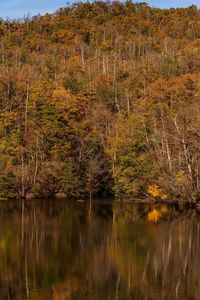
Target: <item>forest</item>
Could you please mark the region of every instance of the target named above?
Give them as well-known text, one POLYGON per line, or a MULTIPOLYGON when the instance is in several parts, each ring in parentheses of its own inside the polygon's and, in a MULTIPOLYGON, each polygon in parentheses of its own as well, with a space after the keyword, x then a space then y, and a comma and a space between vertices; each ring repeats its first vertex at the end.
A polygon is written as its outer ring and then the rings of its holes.
POLYGON ((83 199, 89 197, 112 195, 118 198, 131 200, 148 198, 167 201, 172 199, 197 202, 200 198, 200 10, 194 5, 187 8, 167 9, 152 8, 146 3, 121 2, 115 1, 109 2, 98 1, 91 3, 76 3, 62 8, 54 13, 42 16, 26 17, 22 20, 0 20, 0 199, 64 197, 71 199, 83 199))

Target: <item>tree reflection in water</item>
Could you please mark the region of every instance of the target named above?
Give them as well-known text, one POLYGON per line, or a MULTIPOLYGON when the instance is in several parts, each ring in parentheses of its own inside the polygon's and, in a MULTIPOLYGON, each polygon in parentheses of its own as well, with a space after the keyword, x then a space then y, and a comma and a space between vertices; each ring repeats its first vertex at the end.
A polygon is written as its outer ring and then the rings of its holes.
POLYGON ((177 209, 164 206, 149 206, 144 204, 97 203, 92 206, 92 214, 88 214, 88 203, 78 203, 50 200, 48 201, 14 202, 0 203, 0 299, 60 299, 101 299, 127 300, 132 299, 171 299, 199 299, 200 291, 200 279, 199 275, 200 263, 200 224, 196 211, 177 211, 177 209))

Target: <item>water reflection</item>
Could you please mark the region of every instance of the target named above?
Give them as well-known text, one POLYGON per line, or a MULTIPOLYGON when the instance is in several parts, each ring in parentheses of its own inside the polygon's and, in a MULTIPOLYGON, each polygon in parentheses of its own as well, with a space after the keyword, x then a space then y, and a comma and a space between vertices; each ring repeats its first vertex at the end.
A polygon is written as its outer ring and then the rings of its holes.
POLYGON ((200 224, 198 217, 194 211, 177 211, 177 209, 164 206, 155 206, 113 203, 96 203, 92 208, 92 213, 88 213, 89 209, 86 203, 76 203, 50 200, 52 201, 35 201, 22 204, 15 202, 0 203, 0 299, 55 299, 64 300, 98 299, 103 300, 156 299, 200 299, 200 224))

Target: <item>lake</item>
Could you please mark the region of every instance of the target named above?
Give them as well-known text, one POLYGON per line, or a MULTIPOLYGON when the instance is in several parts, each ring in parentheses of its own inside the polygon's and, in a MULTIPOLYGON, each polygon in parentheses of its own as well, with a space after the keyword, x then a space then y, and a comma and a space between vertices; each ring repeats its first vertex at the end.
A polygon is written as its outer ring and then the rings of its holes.
POLYGON ((88 202, 69 202, 62 200, 45 201, 9 202, 0 202, 0 299, 27 299, 82 300, 86 299, 113 300, 147 300, 200 299, 200 224, 198 214, 193 210, 185 210, 179 207, 169 207, 165 205, 154 205, 112 202, 96 202, 90 211, 88 202))

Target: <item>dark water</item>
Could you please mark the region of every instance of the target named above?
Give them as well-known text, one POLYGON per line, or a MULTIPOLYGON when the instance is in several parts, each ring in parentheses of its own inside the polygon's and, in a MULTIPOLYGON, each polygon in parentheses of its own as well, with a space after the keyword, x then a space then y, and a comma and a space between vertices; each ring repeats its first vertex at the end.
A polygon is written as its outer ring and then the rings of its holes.
POLYGON ((20 202, 8 202, 0 204, 0 299, 30 299, 79 300, 84 299, 115 300, 144 299, 151 300, 172 299, 189 300, 200 299, 200 224, 198 215, 193 211, 188 211, 162 206, 157 207, 140 204, 96 203, 90 212, 87 203, 75 203, 51 200, 45 201, 26 202, 24 209, 20 202))

